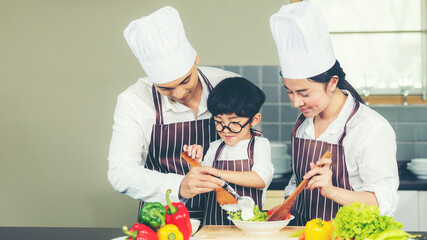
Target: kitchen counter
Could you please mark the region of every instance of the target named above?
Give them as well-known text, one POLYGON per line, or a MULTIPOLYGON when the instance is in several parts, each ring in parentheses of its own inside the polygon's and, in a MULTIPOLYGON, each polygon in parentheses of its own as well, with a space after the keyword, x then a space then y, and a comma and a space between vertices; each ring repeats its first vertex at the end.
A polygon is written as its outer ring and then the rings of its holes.
MULTIPOLYGON (((409 161, 400 161, 398 162, 399 174, 400 183, 398 191, 399 190, 410 190, 427 191, 427 180, 418 179, 413 173, 406 169, 406 163, 409 161)), ((289 181, 292 175, 292 171, 291 173, 284 174, 282 178, 277 179, 273 179, 273 180, 268 189, 269 190, 282 190, 285 188, 289 181)))
MULTIPOLYGON (((65 240, 108 240, 124 236, 120 228, 67 228, 45 227, 0 227, 0 239, 15 240, 31 239, 34 240, 58 239, 65 240)), ((206 239, 212 240, 217 239, 240 239, 239 236, 244 236, 246 235, 234 226, 205 226, 197 232, 193 239, 201 240, 206 239), (233 236, 228 235, 224 235, 224 231, 233 234, 233 236)), ((279 232, 288 236, 292 232, 297 231, 299 227, 286 227, 279 232)), ((256 238, 243 238, 246 239, 264 239, 268 236, 268 239, 274 239, 274 235, 260 235, 256 236, 250 235, 256 238)), ((427 232, 408 232, 412 234, 419 234, 423 237, 416 239, 423 240, 427 240, 427 232)), ((285 237, 280 239, 286 239, 285 237)))

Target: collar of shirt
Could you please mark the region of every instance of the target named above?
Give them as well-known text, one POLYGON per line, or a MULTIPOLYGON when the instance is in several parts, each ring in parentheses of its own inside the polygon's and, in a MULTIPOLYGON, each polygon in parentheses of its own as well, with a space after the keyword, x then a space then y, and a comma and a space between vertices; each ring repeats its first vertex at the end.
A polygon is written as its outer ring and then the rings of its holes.
MULTIPOLYGON (((168 97, 164 95, 160 95, 162 96, 162 104, 163 112, 171 111, 175 112, 179 112, 192 111, 188 107, 182 104, 176 102, 172 100, 168 97)), ((207 111, 207 100, 209 93, 209 89, 202 76, 198 73, 198 77, 200 82, 201 82, 202 88, 202 94, 198 110, 198 116, 199 116, 207 111)))
MULTIPOLYGON (((349 115, 350 115, 353 109, 355 104, 355 100, 352 96, 351 93, 345 90, 342 90, 343 93, 347 95, 347 99, 337 118, 331 123, 328 127, 317 139, 317 140, 324 141, 328 136, 333 134, 337 134, 343 131, 345 125, 349 115)), ((314 118, 309 118, 304 122, 306 126, 305 127, 304 135, 308 136, 308 138, 313 139, 315 139, 314 118)))

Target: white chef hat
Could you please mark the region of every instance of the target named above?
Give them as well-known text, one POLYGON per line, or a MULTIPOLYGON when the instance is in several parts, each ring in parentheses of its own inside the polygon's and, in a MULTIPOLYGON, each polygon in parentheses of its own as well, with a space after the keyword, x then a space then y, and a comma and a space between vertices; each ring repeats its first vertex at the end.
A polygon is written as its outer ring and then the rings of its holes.
POLYGON ((133 21, 129 25, 124 31, 124 36, 134 54, 137 58, 148 77, 155 83, 160 84, 167 83, 182 77, 189 72, 192 67, 195 63, 197 53, 187 39, 184 28, 177 10, 170 6, 166 6, 149 15, 133 21))
POLYGON ((334 64, 336 60, 326 21, 318 8, 310 2, 299 2, 282 6, 278 13, 272 15, 270 19, 270 25, 273 37, 276 43, 283 77, 294 79, 299 79, 312 77, 320 74, 330 69, 334 64))

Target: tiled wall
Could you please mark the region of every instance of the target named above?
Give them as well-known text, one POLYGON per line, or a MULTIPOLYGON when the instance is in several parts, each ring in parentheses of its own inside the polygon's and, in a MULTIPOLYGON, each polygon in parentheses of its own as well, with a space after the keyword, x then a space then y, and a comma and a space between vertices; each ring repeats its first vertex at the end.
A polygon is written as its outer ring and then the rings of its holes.
MULTIPOLYGON (((262 120, 260 126, 265 137, 272 141, 278 141, 290 144, 290 133, 300 110, 294 108, 288 98, 279 74, 280 69, 279 66, 216 66, 239 74, 256 84, 265 92, 267 98, 262 110, 262 120)), ((403 106, 399 105, 379 106, 373 106, 371 107, 385 117, 390 123, 395 130, 397 142, 397 160, 409 160, 416 157, 427 157, 427 106, 403 106)))

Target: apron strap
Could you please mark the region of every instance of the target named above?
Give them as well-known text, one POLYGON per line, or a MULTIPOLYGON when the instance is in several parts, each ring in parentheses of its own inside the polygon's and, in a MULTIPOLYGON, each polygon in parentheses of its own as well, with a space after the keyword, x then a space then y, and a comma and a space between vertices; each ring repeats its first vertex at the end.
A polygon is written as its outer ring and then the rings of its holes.
POLYGON ((295 137, 296 135, 296 133, 299 128, 302 124, 306 118, 305 117, 301 112, 292 130, 291 135, 291 136, 295 137))
POLYGON ((156 124, 162 124, 164 123, 163 116, 162 106, 161 99, 161 95, 156 89, 154 85, 152 87, 152 91, 153 99, 155 107, 156 113, 156 124))
POLYGON ((253 135, 248 145, 247 151, 249 160, 250 162, 250 166, 253 166, 254 162, 254 149, 255 139, 255 135, 253 135))
POLYGON ((343 133, 339 139, 338 143, 340 144, 338 145, 342 145, 344 138, 346 135, 346 130, 347 124, 350 120, 356 113, 358 110, 360 106, 360 102, 356 100, 355 105, 352 111, 352 112, 348 118, 345 125, 344 124, 344 129, 343 133))
POLYGON ((210 93, 212 91, 213 87, 207 78, 198 67, 197 70, 200 74, 208 87, 210 93))
MULTIPOLYGON (((154 85, 152 87, 152 93, 155 107, 156 111, 156 124, 164 124, 163 114, 162 107, 161 99, 161 95, 156 89, 154 85)), ((197 70, 200 74, 202 77, 208 88, 209 92, 211 92, 213 88, 211 84, 207 78, 202 72, 201 70, 197 68, 197 70)))
POLYGON ((222 141, 217 150, 215 156, 214 161, 217 161, 223 150, 225 146, 225 142, 223 141, 222 141))

